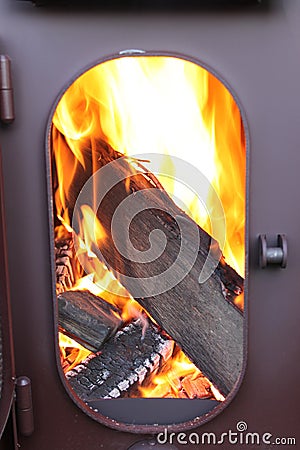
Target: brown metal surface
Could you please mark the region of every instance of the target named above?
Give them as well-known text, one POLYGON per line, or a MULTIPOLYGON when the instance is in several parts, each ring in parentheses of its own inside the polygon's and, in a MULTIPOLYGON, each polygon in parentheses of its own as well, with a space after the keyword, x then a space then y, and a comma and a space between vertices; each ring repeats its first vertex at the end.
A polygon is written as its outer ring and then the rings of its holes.
POLYGON ((13 400, 14 386, 14 369, 13 350, 10 307, 9 282, 8 277, 6 253, 6 238, 4 212, 4 198, 2 172, 2 164, 1 149, 0 151, 0 309, 1 331, 1 345, 2 349, 1 360, 1 387, 0 410, 0 440, 9 416, 13 400))
MULTIPOLYGON (((221 433, 236 429, 236 423, 244 419, 250 431, 261 433, 270 432, 274 437, 295 436, 300 443, 299 426, 300 376, 299 353, 300 329, 298 324, 300 311, 299 262, 300 243, 299 236, 300 210, 298 204, 300 155, 299 144, 300 6, 296 0, 279 0, 267 12, 229 13, 139 14, 59 11, 35 8, 29 3, 0 0, 0 50, 10 55, 14 66, 14 81, 18 119, 11 128, 1 129, 4 164, 10 271, 18 373, 28 375, 32 381, 33 402, 35 414, 35 432, 31 437, 20 439, 23 450, 76 450, 89 449, 124 450, 145 437, 115 431, 97 423, 79 410, 69 397, 60 381, 56 368, 51 288, 44 151, 45 128, 53 101, 59 91, 79 70, 102 57, 127 48, 176 52, 192 56, 207 63, 227 80, 240 98, 249 124, 251 142, 249 208, 249 317, 248 366, 242 386, 232 403, 216 418, 195 431, 221 433), (286 233, 289 243, 289 261, 286 269, 268 268, 261 270, 258 266, 257 235, 263 233, 270 235, 286 233)), ((181 447, 191 450, 198 447, 189 444, 181 447)))
MULTIPOLYGON (((45 5, 51 5, 58 6, 59 8, 72 6, 72 8, 77 7, 87 8, 88 7, 99 7, 107 9, 120 9, 135 10, 133 11, 144 9, 142 10, 156 9, 169 11, 173 9, 180 10, 188 8, 201 9, 222 8, 229 9, 250 7, 257 4, 257 0, 137 0, 88 0, 84 2, 81 0, 64 0, 63 2, 58 0, 28 0, 38 6, 45 5)), ((260 3, 268 4, 268 0, 260 0, 260 3)))

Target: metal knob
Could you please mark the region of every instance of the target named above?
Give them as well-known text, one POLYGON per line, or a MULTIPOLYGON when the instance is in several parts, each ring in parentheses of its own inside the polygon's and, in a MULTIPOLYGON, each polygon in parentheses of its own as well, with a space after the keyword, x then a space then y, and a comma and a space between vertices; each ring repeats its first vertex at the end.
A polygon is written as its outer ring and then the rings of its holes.
POLYGON ((259 264, 261 268, 265 268, 269 265, 277 265, 282 268, 286 268, 287 264, 287 240, 285 234, 277 234, 277 247, 272 246, 268 246, 266 234, 261 234, 263 235, 259 235, 259 264))

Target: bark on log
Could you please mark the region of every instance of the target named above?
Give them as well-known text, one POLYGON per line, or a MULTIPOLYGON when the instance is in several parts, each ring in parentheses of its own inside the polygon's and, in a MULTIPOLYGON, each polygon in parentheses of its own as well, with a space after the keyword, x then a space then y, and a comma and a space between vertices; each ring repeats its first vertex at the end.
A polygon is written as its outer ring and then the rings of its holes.
MULTIPOLYGON (((125 287, 167 333, 176 341, 195 364, 220 391, 225 396, 232 390, 240 375, 243 359, 243 315, 230 301, 243 291, 243 279, 221 258, 217 268, 209 279, 204 284, 199 284, 199 275, 207 259, 210 266, 214 266, 215 262, 213 257, 207 258, 212 245, 217 256, 221 252, 212 237, 197 225, 197 229, 200 237, 200 244, 196 249, 196 259, 186 276, 170 289, 154 295, 146 285, 144 280, 160 274, 167 270, 176 260, 182 244, 186 250, 185 257, 181 262, 181 267, 185 267, 185 263, 193 257, 195 251, 194 234, 194 222, 174 203, 166 192, 161 188, 152 175, 142 170, 137 174, 132 175, 132 161, 122 158, 109 177, 102 176, 96 191, 103 190, 111 181, 111 176, 123 179, 130 176, 130 181, 121 181, 114 186, 103 199, 97 212, 98 217, 106 233, 106 238, 99 243, 100 257, 125 287), (129 223, 130 239, 135 248, 143 252, 149 250, 149 235, 154 230, 159 230, 164 233, 167 243, 160 257, 149 263, 136 262, 123 256, 116 248, 111 231, 112 219, 117 207, 130 195, 142 191, 143 195, 138 198, 140 213, 129 223), (177 223, 184 220, 186 230, 183 240, 177 223), (137 282, 143 295, 135 295, 137 282)), ((106 143, 100 141, 93 145, 93 153, 89 148, 84 153, 86 170, 80 169, 73 180, 70 194, 67 200, 69 210, 72 211, 78 194, 91 174, 111 161, 118 159, 121 155, 106 143)), ((122 222, 117 223, 114 231, 119 237, 120 242, 125 238, 125 227, 131 213, 124 208, 122 222)), ((161 246, 154 239, 153 246, 161 246)), ((175 271, 171 276, 176 279, 177 275, 175 271)), ((158 285, 161 291, 164 285, 158 285)))
POLYGON ((64 333, 68 335, 75 340, 88 349, 94 352, 98 351, 108 339, 116 333, 123 323, 120 317, 118 310, 101 298, 94 295, 87 291, 69 291, 61 294, 57 297, 58 303, 58 322, 64 333))
POLYGON ((72 236, 67 239, 59 239, 55 241, 55 254, 56 276, 56 291, 57 295, 69 289, 73 286, 75 280, 74 275, 74 253, 72 236))

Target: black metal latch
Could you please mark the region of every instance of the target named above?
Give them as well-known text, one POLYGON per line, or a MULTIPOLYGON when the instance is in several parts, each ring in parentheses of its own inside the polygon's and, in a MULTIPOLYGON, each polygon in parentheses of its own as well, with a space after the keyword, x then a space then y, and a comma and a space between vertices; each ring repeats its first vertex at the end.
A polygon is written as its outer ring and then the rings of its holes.
POLYGON ((269 265, 277 265, 282 268, 286 268, 287 264, 287 237, 283 234, 277 234, 277 246, 268 246, 267 238, 265 234, 261 234, 263 235, 259 235, 259 264, 261 268, 265 268, 269 265))

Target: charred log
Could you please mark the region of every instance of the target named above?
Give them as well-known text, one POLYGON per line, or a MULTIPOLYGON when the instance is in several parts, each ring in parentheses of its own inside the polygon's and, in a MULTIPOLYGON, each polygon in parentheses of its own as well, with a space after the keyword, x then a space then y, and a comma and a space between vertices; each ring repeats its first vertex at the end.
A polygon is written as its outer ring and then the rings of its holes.
POLYGON ((63 332, 78 342, 89 350, 96 352, 102 347, 105 341, 116 333, 123 323, 120 317, 119 312, 115 307, 99 297, 94 295, 87 291, 69 291, 63 293, 58 296, 58 319, 59 325, 63 332))
POLYGON ((174 342, 167 337, 162 335, 156 326, 150 323, 146 331, 143 331, 143 327, 139 320, 138 320, 126 326, 104 344, 102 351, 90 356, 78 366, 66 373, 66 377, 71 386, 76 393, 82 400, 87 402, 103 398, 118 398, 127 397, 130 391, 142 383, 148 375, 161 366, 172 354, 174 342))

